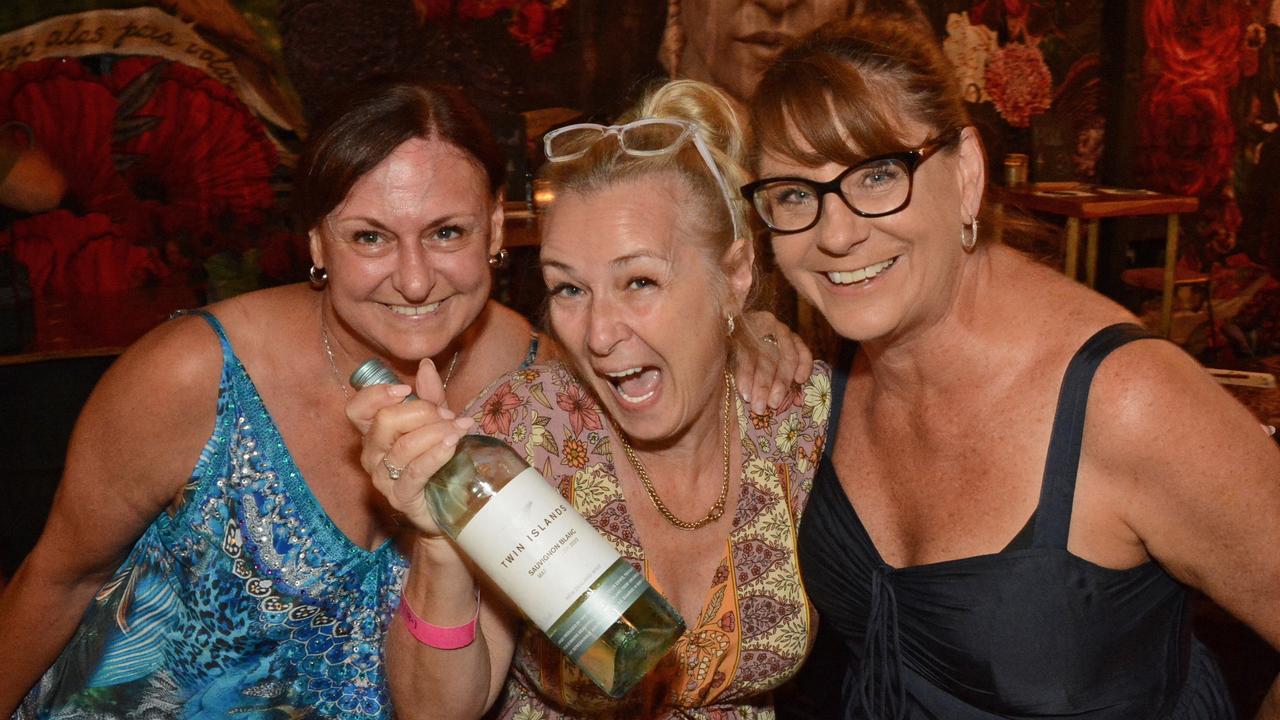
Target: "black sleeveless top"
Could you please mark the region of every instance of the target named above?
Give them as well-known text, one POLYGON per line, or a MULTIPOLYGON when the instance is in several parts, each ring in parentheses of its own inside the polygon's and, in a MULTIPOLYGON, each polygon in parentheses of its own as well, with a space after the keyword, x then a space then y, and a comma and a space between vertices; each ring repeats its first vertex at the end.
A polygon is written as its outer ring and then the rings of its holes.
MULTIPOLYGON (((1089 389, 1096 366, 1116 347, 1151 335, 1137 326, 1124 324, 1104 328, 1087 341, 1072 358, 1062 383, 1045 466, 1039 503, 1027 530, 1029 540, 993 554, 901 568, 884 563, 838 481, 830 456, 833 440, 825 450, 800 532, 799 547, 803 577, 820 614, 824 632, 837 636, 849 661, 842 676, 841 710, 821 709, 820 716, 883 719, 990 720, 994 718, 1046 718, 1101 719, 1180 718, 1214 719, 1235 717, 1226 687, 1213 661, 1191 635, 1188 590, 1152 561, 1126 571, 1103 568, 1067 552, 1067 541, 1089 389)), ((832 411, 840 409, 850 361, 839 364, 833 382, 832 411)), ((833 418, 828 438, 836 438, 838 417, 833 418)))

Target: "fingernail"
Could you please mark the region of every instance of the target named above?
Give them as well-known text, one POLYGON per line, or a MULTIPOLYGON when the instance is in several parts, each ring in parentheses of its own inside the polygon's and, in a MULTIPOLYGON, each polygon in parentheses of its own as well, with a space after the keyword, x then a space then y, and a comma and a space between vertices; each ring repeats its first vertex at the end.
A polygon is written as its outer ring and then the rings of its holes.
POLYGON ((442 406, 439 410, 440 416, 445 419, 452 419, 456 417, 455 413, 447 407, 442 406))
POLYGON ((444 438, 442 444, 446 447, 454 447, 460 439, 461 435, 449 435, 444 438))
POLYGON ((779 406, 783 398, 784 393, 779 390, 775 390, 770 396, 769 405, 775 408, 779 406))
POLYGON ((393 397, 398 397, 402 398, 408 396, 412 391, 411 386, 404 384, 395 384, 387 387, 387 392, 393 397))
POLYGON ((464 430, 470 428, 474 423, 474 419, 470 416, 463 416, 454 420, 454 426, 464 430))

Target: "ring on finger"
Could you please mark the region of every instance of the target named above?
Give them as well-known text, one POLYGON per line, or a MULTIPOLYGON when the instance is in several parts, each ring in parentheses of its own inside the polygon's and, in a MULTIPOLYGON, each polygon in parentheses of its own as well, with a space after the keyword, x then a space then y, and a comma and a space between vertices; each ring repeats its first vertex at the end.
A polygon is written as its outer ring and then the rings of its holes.
POLYGON ((405 468, 396 466, 391 463, 384 457, 381 462, 384 467, 387 471, 389 478, 394 481, 398 480, 401 476, 405 469, 405 468))
POLYGON ((766 334, 761 337, 762 341, 776 346, 778 345, 778 341, 774 334, 766 334))

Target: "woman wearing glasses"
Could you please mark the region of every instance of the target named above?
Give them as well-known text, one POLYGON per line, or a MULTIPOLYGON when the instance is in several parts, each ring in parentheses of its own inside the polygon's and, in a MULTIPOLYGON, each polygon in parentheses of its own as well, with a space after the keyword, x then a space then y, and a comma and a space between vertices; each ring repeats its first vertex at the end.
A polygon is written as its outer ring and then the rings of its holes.
MULTIPOLYGON (((824 27, 784 53, 765 74, 752 104, 761 179, 742 188, 772 232, 774 254, 787 277, 851 346, 834 370, 830 437, 800 534, 801 568, 826 628, 835 631, 849 656, 841 687, 846 718, 1225 718, 1233 715, 1221 677, 1206 650, 1189 635, 1189 586, 1198 588, 1280 647, 1280 455, 1252 417, 1176 346, 1152 338, 1125 309, 981 233, 986 172, 983 151, 938 48, 907 25, 869 16, 824 27)), ((1274 688, 1262 716, 1280 717, 1280 698, 1274 688)))
POLYGON ((471 406, 480 432, 503 439, 529 460, 678 609, 689 629, 663 663, 626 697, 614 701, 600 693, 537 629, 517 625, 509 609, 484 591, 477 609, 477 582, 431 520, 421 493, 427 478, 449 458, 452 444, 470 426, 442 407, 434 370, 425 368, 417 386, 425 401, 396 404, 407 388, 362 390, 348 412, 366 434, 362 462, 380 489, 423 533, 414 553, 404 601, 425 624, 452 627, 480 618, 464 648, 427 646, 395 624, 388 642, 388 666, 399 709, 416 717, 477 718, 497 701, 502 718, 747 718, 772 717, 769 692, 797 670, 810 645, 813 622, 795 560, 795 529, 824 436, 829 384, 824 365, 793 388, 778 410, 757 414, 735 398, 735 346, 750 345, 740 318, 753 297, 753 250, 744 201, 729 190, 745 179, 739 129, 728 98, 706 84, 681 80, 659 88, 616 126, 577 125, 547 135, 547 170, 558 196, 544 219, 541 254, 550 328, 568 356, 566 365, 538 366, 506 376, 471 406), (401 471, 393 482, 385 465, 401 471))

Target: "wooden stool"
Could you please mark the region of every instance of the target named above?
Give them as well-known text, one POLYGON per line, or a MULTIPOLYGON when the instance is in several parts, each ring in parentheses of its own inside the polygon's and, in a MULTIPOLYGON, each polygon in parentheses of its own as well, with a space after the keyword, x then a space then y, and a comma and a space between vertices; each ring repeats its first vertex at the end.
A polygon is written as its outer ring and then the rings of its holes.
POLYGON ((996 235, 1000 234, 1000 217, 1005 203, 1028 211, 1060 215, 1066 217, 1065 260, 1065 273, 1075 280, 1078 265, 1081 221, 1086 222, 1085 281, 1091 288, 1095 283, 1098 246, 1098 220, 1105 218, 1167 214, 1165 260, 1163 280, 1160 332, 1167 337, 1171 332, 1172 301, 1179 234, 1179 214, 1197 211, 1199 204, 1197 197, 1168 195, 1147 190, 1104 187, 1074 182, 1053 183, 1036 183, 1012 188, 993 185, 988 186, 988 196, 995 205, 996 235))
MULTIPOLYGON (((1203 293, 1203 304, 1206 309, 1208 322, 1207 335, 1213 345, 1219 339, 1213 309, 1211 276, 1206 273, 1196 272, 1179 267, 1175 269, 1172 284, 1174 290, 1180 287, 1199 288, 1203 293)), ((1160 293, 1164 286, 1165 269, 1160 267, 1145 267, 1125 270, 1121 273, 1121 280, 1128 286, 1160 293)))

